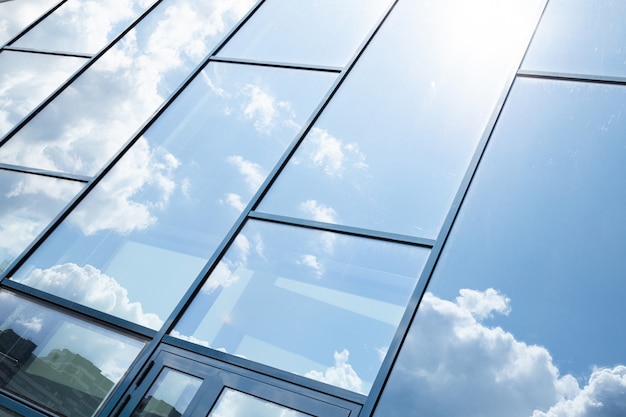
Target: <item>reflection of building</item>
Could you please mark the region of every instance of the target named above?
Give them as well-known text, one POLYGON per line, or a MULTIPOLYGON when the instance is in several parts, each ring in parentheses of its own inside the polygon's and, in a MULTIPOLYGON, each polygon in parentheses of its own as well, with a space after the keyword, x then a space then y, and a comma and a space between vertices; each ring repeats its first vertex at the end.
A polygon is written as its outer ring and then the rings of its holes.
MULTIPOLYGON (((32 404, 71 417, 123 415, 153 375, 146 371, 161 349, 178 349, 181 363, 197 356, 259 373, 261 384, 297 391, 303 387, 324 395, 327 403, 346 401, 364 409, 360 417, 388 417, 426 410, 428 415, 464 415, 451 405, 467 402, 478 416, 518 417, 505 411, 514 407, 534 417, 553 417, 571 402, 597 405, 626 386, 618 386, 625 336, 584 332, 569 321, 618 327, 624 286, 611 275, 626 276, 623 258, 625 214, 623 136, 624 71, 622 45, 612 48, 612 39, 625 39, 622 22, 607 24, 626 10, 615 2, 536 0, 259 1, 255 1, 163 0, 144 17, 146 2, 134 2, 127 15, 118 17, 105 0, 100 12, 62 22, 63 30, 54 30, 54 19, 79 0, 30 0, 41 8, 1 48, 0 118, 0 222, 0 250, 16 257, 0 262, 0 356, 0 405, 21 413, 32 404), (65 318, 121 345, 131 339, 148 347, 142 356, 86 348, 76 354, 81 339, 64 328, 65 318), (482 411, 481 386, 511 401, 496 412, 482 411), (603 351, 598 371, 584 373, 594 365, 585 349, 603 351), (110 33, 86 36, 87 28, 112 27, 116 18, 120 24, 110 33), (22 100, 41 86, 36 103, 2 105, 22 100), (594 35, 589 28, 608 31, 585 53, 594 35), (88 21, 87 17, 108 21, 72 28, 71 22, 88 21), (616 385, 592 386, 589 374, 616 385), (13 308, 24 300, 42 308, 13 308), (15 72, 16 85, 1 84, 15 72), (591 309, 601 300, 607 301, 607 309, 591 309), (22 87, 22 77, 39 81, 22 87), (49 353, 34 357, 37 346, 49 353), (23 327, 32 340, 18 336, 23 327), (571 41, 582 32, 589 38, 571 41)), ((147 396, 143 415, 178 417, 180 408, 147 396)), ((8 25, 2 7, 19 7, 19 2, 0 0, 0 29, 8 25)))

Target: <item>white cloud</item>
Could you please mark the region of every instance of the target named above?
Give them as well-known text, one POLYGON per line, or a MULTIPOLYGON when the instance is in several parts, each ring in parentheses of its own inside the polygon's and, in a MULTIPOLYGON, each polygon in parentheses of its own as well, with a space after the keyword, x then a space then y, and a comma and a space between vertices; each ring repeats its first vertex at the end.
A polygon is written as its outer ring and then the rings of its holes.
POLYGON ((215 407, 211 413, 211 417, 231 417, 244 416, 267 417, 304 417, 308 416, 294 410, 288 409, 268 401, 237 391, 226 389, 224 391, 215 407))
POLYGON ((427 292, 421 303, 419 312, 409 333, 377 411, 377 417, 389 417, 399 415, 412 415, 418 408, 426 416, 500 417, 594 417, 625 414, 626 406, 624 393, 626 368, 622 366, 594 371, 587 386, 582 389, 572 375, 561 375, 546 347, 527 344, 516 339, 514 335, 498 327, 490 327, 480 322, 494 314, 508 314, 510 310, 510 299, 492 289, 478 291, 465 289, 454 301, 445 300, 427 292), (606 411, 598 412, 600 402, 606 411))
POLYGON ((43 324, 43 319, 40 317, 31 316, 27 318, 29 319, 21 319, 17 320, 17 325, 18 323, 21 327, 22 326, 28 330, 33 332, 38 333, 42 330, 43 324))
POLYGON ((306 266, 312 268, 317 276, 320 277, 324 274, 324 266, 320 263, 315 255, 307 254, 302 255, 298 263, 306 266))
MULTIPOLYGON (((308 135, 304 143, 304 158, 317 166, 322 168, 327 176, 341 178, 347 168, 351 168, 361 170, 368 167, 365 157, 360 150, 358 144, 354 143, 345 144, 342 140, 338 139, 325 129, 317 128, 313 128, 308 135)), ((296 159, 295 163, 300 163, 300 159, 296 159)))
POLYGON ((234 209, 239 213, 242 213, 245 208, 245 204, 244 204, 241 196, 235 193, 228 193, 223 200, 220 200, 221 203, 224 203, 230 206, 234 209))
POLYGON ((269 94, 258 86, 248 84, 243 90, 244 94, 249 97, 249 101, 243 108, 243 113, 246 118, 252 120, 256 130, 263 133, 269 134, 277 113, 274 97, 269 94))
POLYGON ((345 349, 341 352, 334 352, 334 366, 330 367, 324 372, 313 370, 305 374, 305 376, 313 379, 333 385, 353 391, 363 393, 363 382, 348 362, 349 356, 349 351, 345 349))
POLYGON ((157 221, 154 211, 165 208, 176 185, 172 179, 174 170, 178 167, 179 163, 173 155, 161 149, 151 150, 147 141, 142 137, 135 144, 133 148, 129 151, 68 218, 69 221, 79 226, 85 235, 91 235, 103 230, 113 230, 121 234, 127 234, 133 231, 145 229, 157 221), (152 193, 151 197, 145 198, 143 202, 137 201, 141 195, 152 193))
POLYGON ((626 415, 626 366, 619 365, 612 368, 597 369, 593 371, 586 386, 574 397, 570 399, 563 399, 553 406, 546 412, 536 410, 531 417, 597 417, 620 416, 626 415))
POLYGON ((209 342, 195 337, 196 336, 189 336, 182 334, 176 330, 171 331, 171 336, 178 338, 182 340, 185 340, 195 344, 207 347, 211 347, 210 346, 209 342))
POLYGON ((72 263, 60 264, 47 269, 36 269, 26 278, 19 282, 93 308, 128 320, 153 329, 159 329, 163 322, 157 314, 144 312, 140 302, 134 302, 129 299, 127 290, 118 283, 115 279, 104 274, 96 268, 90 265, 82 267, 72 263))
POLYGON ((227 161, 236 167, 240 174, 243 176, 248 188, 251 192, 255 192, 259 189, 266 177, 266 175, 260 165, 254 162, 246 160, 241 156, 238 155, 228 156, 227 161))
POLYGON ((239 277, 237 273, 237 268, 245 266, 250 252, 250 243, 247 237, 240 233, 235 240, 228 257, 223 258, 218 263, 203 286, 201 290, 206 293, 213 293, 216 289, 228 287, 239 281, 239 277))
POLYGON ((299 209, 311 217, 313 220, 322 222, 331 223, 338 223, 338 216, 336 211, 332 207, 319 203, 315 200, 308 200, 300 203, 299 209))

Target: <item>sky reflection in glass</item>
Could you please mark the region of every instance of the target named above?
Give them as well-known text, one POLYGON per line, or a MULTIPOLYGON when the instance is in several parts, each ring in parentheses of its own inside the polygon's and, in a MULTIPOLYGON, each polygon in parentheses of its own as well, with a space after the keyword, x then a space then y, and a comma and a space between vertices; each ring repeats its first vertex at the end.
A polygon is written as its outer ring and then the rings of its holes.
POLYGON ((174 336, 263 363, 357 392, 368 393, 429 253, 428 249, 325 232, 255 221, 250 221, 218 264, 173 332, 174 336))
POLYGON ((93 54, 99 51, 143 12, 155 0, 137 0, 133 1, 125 0, 101 0, 96 2, 87 0, 69 0, 61 6, 18 40, 13 46, 49 51, 93 54))
POLYGON ((172 1, 166 0, 121 40, 0 149, 0 162, 76 174, 95 175, 130 137, 180 84, 253 4, 252 0, 229 1, 226 6, 218 1, 199 2, 191 0, 172 1))
POLYGON ((81 58, 49 55, 7 51, 1 51, 0 56, 0 90, 1 94, 0 99, 0 138, 3 136, 55 90, 72 74, 85 63, 87 59, 81 58))
POLYGON ((37 0, 23 1, 12 1, 0 2, 0 46, 4 46, 8 42, 17 35, 35 20, 59 2, 59 0, 37 0))
POLYGON ((4 272, 12 260, 28 247, 31 243, 59 213, 79 191, 83 187, 82 183, 4 170, 0 170, 0 194, 1 198, 0 211, 0 273, 4 272))
POLYGON ((390 0, 318 0, 314 1, 268 0, 260 8, 242 30, 237 33, 220 52, 219 56, 265 61, 315 65, 342 66, 347 64, 363 41, 389 6, 390 0))
POLYGON ((226 388, 222 393, 208 417, 245 417, 249 416, 276 417, 310 417, 310 415, 299 412, 258 398, 241 392, 226 388))
POLYGON ((335 79, 335 74, 244 65, 212 63, 201 73, 64 222, 13 278, 23 283, 155 329, 159 328, 285 151, 335 79))
POLYGON ((625 45, 626 33, 626 2, 617 0, 550 0, 524 61, 522 69, 580 74, 592 74, 596 76, 613 76, 626 77, 626 49, 625 45))
POLYGON ((74 417, 90 417, 102 401, 121 378, 144 345, 142 341, 130 338, 65 315, 57 311, 43 307, 6 291, 0 291, 0 386, 65 416, 74 417))
POLYGON ((517 80, 441 258, 381 400, 376 417, 414 415, 416 409, 429 416, 498 417, 615 416, 626 415, 626 333, 622 331, 626 308, 626 259, 623 252, 626 245, 626 148, 623 133, 626 129, 626 87, 583 83, 521 79, 517 80))
POLYGON ((259 211, 429 238, 436 237, 489 118, 520 61, 539 11, 542 1, 518 1, 483 0, 474 2, 441 1, 435 2, 400 2, 307 137, 260 206, 259 211))

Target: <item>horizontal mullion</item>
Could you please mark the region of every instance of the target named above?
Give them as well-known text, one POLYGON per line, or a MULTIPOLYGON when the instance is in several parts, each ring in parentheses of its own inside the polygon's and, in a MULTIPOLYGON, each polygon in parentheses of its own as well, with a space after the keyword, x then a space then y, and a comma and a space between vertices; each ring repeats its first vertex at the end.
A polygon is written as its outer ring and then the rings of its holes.
POLYGON ((27 53, 32 53, 46 55, 62 56, 80 58, 90 59, 94 56, 90 54, 68 52, 62 51, 49 51, 30 48, 19 47, 13 46, 8 46, 2 49, 8 51, 27 53))
POLYGON ((92 180, 92 177, 82 175, 65 173, 50 171, 43 169, 34 168, 14 165, 10 164, 0 163, 0 170, 5 170, 49 177, 67 180, 80 182, 87 183, 92 180))
POLYGON ((294 226, 324 231, 340 233, 341 234, 387 241, 397 243, 431 248, 435 245, 435 240, 407 235, 385 232, 374 230, 315 221, 296 218, 254 211, 247 216, 251 219, 259 220, 294 226))
POLYGON ((526 70, 522 69, 517 72, 517 77, 532 78, 581 82, 586 82, 610 84, 626 85, 626 77, 608 76, 589 74, 581 74, 557 72, 548 71, 526 70))
POLYGON ((250 65, 270 67, 315 71, 338 73, 344 70, 342 67, 309 65, 301 64, 293 64, 281 62, 267 61, 260 61, 244 59, 223 57, 212 56, 209 61, 217 62, 250 65))

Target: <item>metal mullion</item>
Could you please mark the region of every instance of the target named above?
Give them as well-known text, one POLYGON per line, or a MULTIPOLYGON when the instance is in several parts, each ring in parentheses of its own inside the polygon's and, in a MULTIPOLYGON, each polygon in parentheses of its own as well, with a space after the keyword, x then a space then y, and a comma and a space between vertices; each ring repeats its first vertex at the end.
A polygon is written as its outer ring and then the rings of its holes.
POLYGON ((62 173, 40 169, 21 166, 12 165, 10 164, 0 163, 0 170, 8 171, 17 172, 42 176, 78 182, 87 183, 91 180, 91 177, 73 174, 62 173))
POLYGON ((3 49, 11 45, 18 40, 34 27, 58 9, 62 5, 68 1, 66 0, 62 0, 53 6, 46 12, 42 14, 39 18, 35 19, 32 23, 27 26, 20 32, 14 37, 7 42, 2 48, 3 49))
POLYGON ((211 59, 212 62, 216 62, 238 64, 280 68, 302 70, 325 72, 340 73, 344 70, 342 67, 328 66, 321 66, 302 64, 297 64, 269 61, 257 61, 249 59, 245 59, 213 56, 211 59))
POLYGON ((0 147, 10 140, 15 134, 27 124, 40 112, 67 88, 78 78, 83 74, 101 57, 109 50, 129 32, 143 20, 152 11, 165 0, 157 0, 108 44, 91 58, 52 93, 28 114, 18 123, 9 130, 0 141, 0 147))
POLYGON ((543 7, 538 14, 535 28, 517 68, 517 72, 510 76, 500 97, 497 101, 491 116, 488 121, 453 201, 420 277, 407 308, 385 357, 365 403, 359 417, 372 417, 375 411, 412 324, 417 314, 420 303, 426 291, 446 243, 450 235, 455 222, 459 215, 463 202, 468 194, 469 190, 492 134, 502 113, 507 100, 511 92, 518 73, 545 11, 549 0, 546 0, 543 7))
POLYGON ((70 57, 91 59, 94 56, 90 54, 77 53, 58 51, 51 51, 41 50, 30 48, 18 47, 8 46, 3 49, 3 51, 9 51, 27 53, 39 54, 46 55, 63 56, 70 57))
POLYGON ((296 218, 285 216, 253 211, 247 217, 251 219, 304 228, 321 231, 326 231, 346 235, 390 242, 394 243, 431 248, 435 245, 435 240, 387 232, 383 232, 375 230, 322 222, 296 218))
POLYGON ((517 76, 521 78, 530 78, 550 80, 566 81, 577 82, 594 83, 614 85, 626 85, 626 77, 612 76, 607 76, 588 74, 581 74, 562 72, 558 72, 535 70, 528 70, 522 69, 517 72, 517 76))

